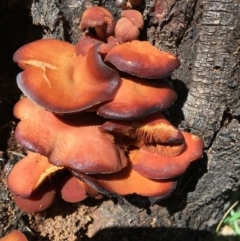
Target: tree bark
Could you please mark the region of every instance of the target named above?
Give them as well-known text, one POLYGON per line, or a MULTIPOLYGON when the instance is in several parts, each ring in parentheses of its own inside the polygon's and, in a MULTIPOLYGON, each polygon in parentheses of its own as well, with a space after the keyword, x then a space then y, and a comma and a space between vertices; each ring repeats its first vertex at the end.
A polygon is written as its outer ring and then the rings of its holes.
MULTIPOLYGON (((28 216, 27 224, 37 236, 39 240, 82 240, 132 240, 172 240, 185 241, 202 240, 209 231, 211 227, 219 221, 230 204, 230 199, 235 191, 239 188, 240 160, 240 127, 239 123, 240 107, 239 93, 240 89, 239 51, 240 33, 240 0, 170 0, 166 1, 154 0, 147 1, 141 9, 145 19, 145 27, 141 35, 141 39, 146 39, 159 48, 177 54, 181 61, 181 66, 171 77, 173 83, 179 97, 172 107, 166 113, 172 122, 181 129, 194 133, 203 138, 205 144, 204 157, 200 160, 192 164, 185 174, 179 178, 177 187, 172 196, 153 206, 144 198, 136 197, 127 197, 123 207, 111 200, 97 201, 87 201, 79 205, 64 204, 60 201, 52 208, 46 212, 46 219, 36 216, 28 216), (55 226, 50 230, 49 225, 55 226)), ((33 20, 33 24, 41 26, 45 38, 58 38, 76 44, 80 36, 79 19, 82 13, 87 7, 95 5, 102 5, 111 11, 117 20, 119 16, 119 10, 115 8, 113 0, 100 1, 96 0, 77 1, 73 0, 36 0, 31 2, 31 13, 33 20)))

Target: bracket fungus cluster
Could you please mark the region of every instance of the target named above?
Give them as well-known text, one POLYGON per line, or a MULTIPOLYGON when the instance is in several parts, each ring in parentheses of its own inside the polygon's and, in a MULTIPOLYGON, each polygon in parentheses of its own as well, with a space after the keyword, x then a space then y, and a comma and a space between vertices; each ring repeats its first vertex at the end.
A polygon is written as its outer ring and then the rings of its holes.
POLYGON ((121 203, 122 196, 135 193, 149 198, 152 203, 171 194, 176 185, 177 177, 183 174, 191 162, 202 156, 203 142, 199 137, 179 130, 170 123, 162 112, 168 109, 176 99, 177 95, 172 86, 164 77, 169 76, 180 64, 179 59, 173 55, 159 50, 147 42, 137 40, 140 30, 143 26, 142 15, 135 10, 128 10, 122 11, 122 18, 116 23, 109 11, 101 7, 93 7, 86 10, 82 17, 80 25, 83 34, 76 46, 63 41, 52 39, 43 39, 28 44, 18 49, 14 55, 14 60, 23 70, 17 77, 18 86, 26 96, 15 105, 14 114, 20 121, 16 127, 15 136, 17 142, 29 151, 27 156, 18 162, 13 168, 8 178, 8 187, 13 194, 16 204, 23 210, 30 213, 39 212, 49 207, 53 203, 56 193, 67 202, 78 202, 89 196, 101 199, 104 195, 117 197, 121 203))

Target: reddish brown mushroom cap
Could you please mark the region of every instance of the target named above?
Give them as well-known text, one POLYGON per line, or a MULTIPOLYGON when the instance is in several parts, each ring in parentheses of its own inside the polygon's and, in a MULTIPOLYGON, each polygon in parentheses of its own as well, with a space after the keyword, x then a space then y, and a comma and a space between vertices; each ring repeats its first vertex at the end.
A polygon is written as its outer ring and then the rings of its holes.
POLYGON ((119 19, 116 25, 115 32, 115 36, 119 43, 123 43, 134 40, 138 39, 139 35, 140 35, 140 31, 139 30, 131 21, 126 18, 122 18, 120 19, 119 19))
POLYGON ((144 25, 143 15, 138 11, 136 10, 123 10, 121 14, 121 16, 126 18, 130 20, 134 25, 140 29, 142 29, 144 25))
POLYGON ((94 28, 98 37, 103 40, 106 40, 106 38, 114 34, 115 23, 112 14, 106 9, 102 7, 95 6, 95 7, 88 8, 83 14, 82 17, 80 24, 80 30, 85 31, 89 28, 94 28))
POLYGON ((66 166, 84 173, 106 173, 119 171, 127 164, 125 154, 120 148, 115 145, 98 130, 99 126, 105 121, 94 113, 84 113, 59 117, 55 116, 53 113, 49 112, 38 106, 28 99, 26 98, 19 101, 14 108, 14 115, 21 120, 17 126, 15 133, 16 140, 25 148, 49 157, 49 162, 57 166, 66 166))
POLYGON ((0 241, 27 241, 27 239, 25 235, 21 232, 17 230, 13 230, 13 231, 9 233, 2 238, 1 237, 0 241))
MULTIPOLYGON (((27 46, 21 51, 23 56, 20 61, 20 63, 35 63, 17 76, 17 82, 19 87, 27 97, 46 109, 56 113, 77 112, 91 107, 102 102, 113 99, 120 84, 121 80, 118 73, 104 64, 98 51, 99 45, 94 45, 89 50, 85 56, 80 55, 76 57, 72 55, 68 55, 68 52, 60 51, 55 51, 55 55, 51 55, 51 60, 41 61, 39 66, 38 55, 45 55, 45 52, 37 52, 33 60, 24 55, 24 50, 28 50, 27 46), (58 61, 59 57, 63 61, 58 61), (66 56, 64 58, 60 56, 66 56)), ((29 48, 33 52, 43 45, 53 48, 55 47, 52 41, 39 41, 30 44, 29 48)), ((62 42, 64 46, 66 44, 62 42)))
POLYGON ((122 18, 117 21, 115 28, 115 37, 118 39, 119 43, 123 43, 129 41, 136 40, 139 36, 140 34, 140 30, 138 29, 142 29, 144 25, 143 17, 141 13, 135 10, 124 10, 126 11, 122 11, 122 18))
POLYGON ((104 61, 113 65, 121 71, 140 77, 144 78, 155 79, 165 77, 171 74, 174 70, 180 66, 180 62, 178 58, 170 53, 161 51, 156 48, 146 41, 133 40, 132 42, 127 42, 119 45, 113 48, 106 56, 104 61))
POLYGON ((143 196, 152 197, 157 197, 160 199, 167 196, 174 190, 176 183, 174 180, 152 180, 144 177, 132 169, 131 165, 129 165, 121 171, 117 173, 112 174, 96 175, 95 177, 103 187, 111 192, 116 193, 122 195, 134 194, 135 193, 143 196))
POLYGON ((18 162, 13 168, 10 173, 8 177, 7 182, 8 187, 11 192, 24 198, 27 198, 31 195, 33 191, 37 189, 41 183, 45 180, 53 173, 57 171, 62 168, 53 165, 48 162, 48 158, 37 153, 29 152, 27 156, 18 162))
POLYGON ((186 132, 182 132, 185 140, 185 145, 183 151, 179 155, 171 157, 167 156, 163 156, 156 153, 152 153, 148 151, 141 148, 137 150, 130 151, 129 156, 130 161, 133 165, 133 169, 137 172, 146 177, 154 179, 167 179, 171 178, 176 177, 184 173, 192 161, 196 160, 202 157, 203 153, 203 147, 204 145, 202 139, 196 136, 186 132))
POLYGON ((60 186, 59 184, 60 195, 63 200, 67 202, 74 203, 79 202, 87 198, 87 196, 86 192, 84 188, 84 182, 80 180, 73 176, 69 176, 61 180, 60 186))
POLYGON ((88 33, 88 34, 83 35, 80 39, 78 43, 76 44, 75 49, 76 55, 81 55, 85 56, 90 48, 94 45, 102 41, 96 38, 92 35, 88 33))
POLYGON ((98 198, 96 199, 101 198, 101 195, 99 193, 86 183, 79 179, 74 176, 66 176, 61 182, 59 186, 60 191, 60 195, 63 200, 67 202, 74 203, 79 202, 87 198, 88 196, 98 198))
POLYGON ((122 79, 122 84, 113 100, 107 103, 103 104, 97 109, 97 113, 102 116, 106 118, 113 119, 139 119, 144 117, 152 113, 159 111, 163 111, 169 108, 177 98, 177 94, 171 87, 168 83, 156 82, 152 83, 133 76, 129 76, 122 79))
POLYGON ((179 154, 183 150, 185 141, 181 131, 180 131, 170 123, 162 113, 155 113, 144 118, 134 121, 123 121, 111 120, 104 123, 100 128, 104 132, 120 135, 126 136, 132 139, 131 144, 137 147, 140 147, 151 152, 155 152, 161 155, 168 156, 174 156, 179 154))
POLYGON ((55 199, 56 194, 55 187, 52 182, 47 181, 31 194, 31 196, 26 199, 25 199, 20 196, 13 194, 14 201, 19 208, 24 211, 28 213, 38 213, 43 211, 47 209, 47 208, 51 206, 55 199))
POLYGON ((102 43, 99 48, 99 52, 101 55, 101 56, 105 57, 108 52, 117 45, 119 44, 118 40, 115 37, 112 36, 108 37, 107 42, 108 43, 102 43))

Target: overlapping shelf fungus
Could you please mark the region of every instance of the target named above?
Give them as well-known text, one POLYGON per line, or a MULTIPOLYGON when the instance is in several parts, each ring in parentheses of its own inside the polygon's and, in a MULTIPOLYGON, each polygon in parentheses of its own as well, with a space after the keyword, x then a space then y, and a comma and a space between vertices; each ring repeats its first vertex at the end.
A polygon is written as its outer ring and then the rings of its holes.
POLYGON ((14 116, 20 120, 16 128, 15 137, 18 143, 28 150, 28 155, 17 163, 13 168, 8 178, 8 187, 13 194, 16 204, 23 210, 30 213, 41 212, 50 206, 54 201, 56 194, 68 202, 78 202, 88 197, 101 198, 105 195, 110 196, 117 196, 121 202, 122 196, 135 193, 149 198, 152 203, 170 195, 176 185, 177 178, 184 173, 192 161, 199 159, 202 155, 203 149, 203 142, 199 137, 179 130, 170 123, 162 112, 168 109, 176 99, 177 95, 169 81, 165 78, 181 65, 179 59, 173 54, 159 50, 146 41, 137 40, 144 23, 142 15, 136 10, 122 10, 122 18, 115 23, 112 14, 107 10, 101 7, 93 7, 86 10, 82 17, 80 25, 83 34, 76 46, 66 42, 54 39, 42 39, 25 45, 16 51, 14 55, 14 60, 23 70, 17 77, 17 84, 26 97, 20 100, 14 107, 14 116))

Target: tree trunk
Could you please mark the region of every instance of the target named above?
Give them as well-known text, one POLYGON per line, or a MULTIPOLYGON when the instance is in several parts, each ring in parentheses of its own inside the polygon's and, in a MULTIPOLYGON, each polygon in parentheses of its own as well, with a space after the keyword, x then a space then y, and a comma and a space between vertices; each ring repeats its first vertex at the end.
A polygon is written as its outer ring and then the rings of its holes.
MULTIPOLYGON (((192 164, 185 174, 179 178, 177 187, 172 196, 153 206, 144 198, 134 196, 126 198, 124 205, 119 205, 111 200, 97 201, 86 200, 82 204, 76 205, 66 204, 60 201, 46 212, 46 217, 20 214, 16 226, 26 231, 26 225, 36 235, 32 240, 91 240, 152 240, 172 240, 185 241, 202 240, 209 231, 211 227, 219 221, 230 204, 229 200, 240 184, 240 127, 239 123, 240 107, 239 93, 240 89, 239 51, 240 33, 240 4, 239 0, 166 0, 147 1, 141 10, 145 19, 145 27, 141 35, 141 39, 146 39, 159 48, 177 54, 181 60, 181 67, 170 77, 178 94, 178 99, 167 113, 172 122, 181 129, 194 133, 203 138, 205 145, 204 158, 192 164)), ((82 0, 37 0, 23 3, 24 9, 30 9, 34 24, 42 27, 38 29, 29 26, 27 34, 30 41, 43 31, 44 37, 61 39, 74 43, 78 41, 80 35, 79 24, 79 19, 83 11, 88 7, 94 5, 102 5, 111 11, 117 20, 119 16, 119 10, 114 7, 114 1, 82 0)), ((13 1, 9 11, 16 11, 17 4, 13 1)), ((4 179, 6 176, 6 170, 9 166, 5 163, 4 179)), ((0 221, 6 216, 0 212, 0 221)), ((7 200, 1 199, 5 204, 7 200)))

